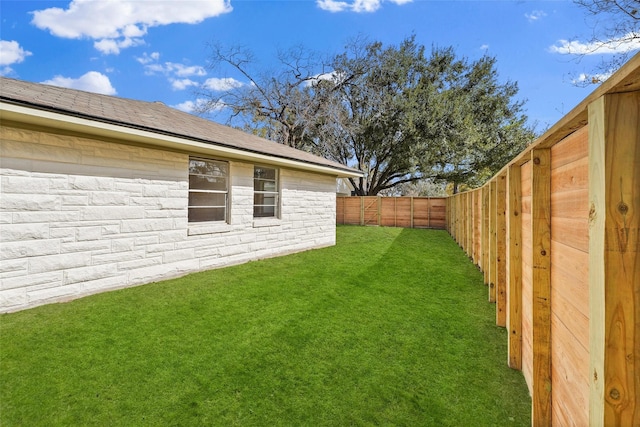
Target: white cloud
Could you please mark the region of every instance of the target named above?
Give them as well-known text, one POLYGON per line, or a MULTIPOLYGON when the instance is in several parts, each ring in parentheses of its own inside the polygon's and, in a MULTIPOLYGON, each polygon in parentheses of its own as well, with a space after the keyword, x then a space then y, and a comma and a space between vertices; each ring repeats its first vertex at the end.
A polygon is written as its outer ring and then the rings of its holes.
POLYGON ((188 79, 173 79, 172 81, 171 79, 172 87, 175 90, 183 90, 189 87, 198 85, 198 83, 192 80, 188 79))
POLYGON ((104 54, 119 54, 121 49, 122 49, 138 45, 144 44, 144 40, 137 38, 130 38, 126 37, 126 38, 120 40, 110 39, 104 39, 94 42, 94 47, 99 51, 104 54))
POLYGON ((142 57, 136 57, 136 60, 140 63, 144 65, 154 62, 159 61, 157 60, 161 57, 160 56, 159 52, 154 52, 150 54, 149 54, 145 52, 142 57))
POLYGON ((205 69, 201 66, 187 66, 183 64, 166 62, 165 66, 176 75, 181 77, 192 76, 202 76, 206 75, 205 69))
POLYGON ((388 1, 397 5, 403 5, 412 2, 413 0, 354 0, 350 2, 334 0, 316 0, 316 3, 319 8, 333 13, 346 11, 350 11, 358 13, 371 13, 380 9, 384 1, 388 1))
POLYGON ((192 101, 185 101, 185 102, 174 105, 171 107, 181 111, 189 113, 193 112, 195 109, 196 104, 192 101))
POLYGON ((331 12, 341 12, 350 8, 349 4, 345 2, 332 0, 317 0, 317 5, 322 9, 331 12))
MULTIPOLYGON (((206 75, 206 70, 201 66, 190 66, 178 63, 166 62, 164 64, 147 62, 145 65, 145 69, 146 73, 152 75, 158 73, 179 77, 200 76, 206 75)), ((137 60, 141 63, 140 59, 137 60)))
POLYGON ((381 0, 355 0, 352 5, 352 10, 355 12, 374 12, 380 8, 381 4, 381 0))
POLYGON ((489 50, 490 46, 488 44, 484 44, 480 46, 480 50, 485 51, 489 50))
POLYGON ((115 95, 116 91, 113 87, 108 77, 96 71, 91 71, 76 79, 60 76, 56 76, 52 79, 41 82, 44 84, 52 85, 61 87, 77 89, 107 95, 115 95))
POLYGON ((172 107, 181 111, 189 113, 193 113, 200 110, 205 109, 209 111, 219 111, 227 107, 224 103, 219 101, 214 104, 216 105, 209 105, 210 101, 202 98, 198 98, 195 102, 193 101, 186 101, 182 103, 174 105, 172 107))
POLYGON ((73 39, 89 38, 98 41, 93 45, 104 54, 117 54, 121 49, 143 43, 141 38, 147 34, 148 28, 179 23, 186 24, 197 24, 208 18, 231 12, 230 0, 186 1, 147 1, 125 0, 102 1, 88 0, 72 0, 66 9, 55 7, 31 12, 33 16, 32 23, 40 29, 47 30, 55 36, 73 39))
POLYGON ((546 12, 545 12, 541 10, 535 10, 529 13, 525 13, 525 16, 529 22, 534 22, 539 20, 547 16, 546 12))
POLYGON ((4 76, 13 72, 13 69, 9 66, 11 65, 23 62, 25 58, 32 55, 32 53, 23 49, 17 41, 12 41, 0 40, 0 68, 0 75, 4 76))
POLYGON ((616 54, 625 53, 640 49, 640 38, 637 34, 634 39, 632 33, 625 37, 618 39, 610 40, 606 42, 595 42, 585 43, 578 41, 559 40, 557 45, 552 45, 549 49, 552 53, 585 55, 600 54, 616 54))
POLYGON ((243 83, 239 81, 232 78, 210 78, 205 81, 204 86, 206 88, 215 91, 225 91, 229 90, 243 86, 243 83))

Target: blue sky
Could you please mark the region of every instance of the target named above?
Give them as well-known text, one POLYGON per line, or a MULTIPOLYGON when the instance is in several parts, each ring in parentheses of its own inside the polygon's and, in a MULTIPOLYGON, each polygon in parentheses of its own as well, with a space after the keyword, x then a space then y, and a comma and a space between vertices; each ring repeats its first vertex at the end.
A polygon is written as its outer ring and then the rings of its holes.
POLYGON ((413 34, 417 42, 426 46, 453 47, 458 55, 474 60, 486 54, 496 57, 501 81, 516 81, 520 89, 518 98, 526 101, 525 108, 532 124, 536 121, 538 130, 551 126, 596 88, 592 85, 581 87, 572 84, 609 54, 587 55, 579 61, 566 50, 586 51, 593 24, 572 1, 445 1, 407 0, 283 0, 120 1, 94 0, 54 1, 0 0, 0 74, 8 77, 75 88, 140 100, 157 101, 187 111, 197 102, 194 87, 207 83, 211 89, 218 85, 247 83, 238 75, 235 80, 223 80, 230 75, 207 69, 208 43, 246 46, 254 52, 260 68, 273 67, 277 50, 301 44, 310 49, 329 54, 342 52, 348 39, 361 35, 371 40, 396 45, 413 34))

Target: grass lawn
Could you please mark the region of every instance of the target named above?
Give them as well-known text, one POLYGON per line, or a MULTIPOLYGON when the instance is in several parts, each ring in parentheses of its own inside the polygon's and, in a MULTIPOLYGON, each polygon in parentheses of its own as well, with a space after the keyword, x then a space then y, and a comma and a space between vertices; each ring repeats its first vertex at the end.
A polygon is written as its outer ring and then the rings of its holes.
POLYGON ((0 426, 96 425, 101 426, 205 426, 336 426, 359 425, 454 426, 530 426, 530 401, 522 373, 507 368, 507 331, 495 326, 495 306, 488 303, 481 275, 445 231, 341 226, 337 232, 338 244, 333 247, 201 273, 173 280, 88 297, 65 304, 56 304, 0 316, 0 426))

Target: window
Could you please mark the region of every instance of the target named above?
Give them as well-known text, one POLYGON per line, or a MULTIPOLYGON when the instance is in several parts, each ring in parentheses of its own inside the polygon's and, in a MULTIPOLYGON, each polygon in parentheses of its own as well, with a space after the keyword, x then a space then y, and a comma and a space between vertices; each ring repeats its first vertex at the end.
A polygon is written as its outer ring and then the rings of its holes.
POLYGON ((191 158, 189 162, 189 194, 188 217, 188 222, 226 221, 227 217, 228 195, 228 174, 229 166, 227 162, 218 161, 198 158, 191 158))
POLYGON ((278 175, 277 169, 258 166, 254 166, 254 217, 278 217, 279 213, 279 198, 278 175))

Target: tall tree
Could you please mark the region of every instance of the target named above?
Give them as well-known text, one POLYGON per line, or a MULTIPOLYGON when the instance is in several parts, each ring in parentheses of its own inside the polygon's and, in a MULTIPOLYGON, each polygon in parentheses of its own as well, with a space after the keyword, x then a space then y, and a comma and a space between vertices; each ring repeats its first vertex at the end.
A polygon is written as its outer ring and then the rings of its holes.
POLYGON ((338 161, 355 166, 365 172, 365 177, 352 182, 358 195, 372 195, 396 186, 426 179, 453 183, 453 191, 457 191, 459 184, 478 185, 491 176, 532 141, 535 135, 522 111, 523 102, 512 101, 518 90, 516 83, 499 83, 495 57, 484 57, 473 63, 457 58, 452 48, 432 49, 430 57, 426 58, 424 47, 418 46, 412 37, 397 46, 384 48, 380 43, 352 46, 350 51, 337 57, 334 66, 336 76, 349 77, 347 84, 340 80, 340 89, 336 91, 330 82, 322 82, 324 87, 339 94, 331 108, 322 110, 331 112, 331 116, 319 123, 314 139, 325 149, 321 151, 338 161))
POLYGON ((320 82, 315 86, 316 92, 321 99, 332 99, 331 103, 325 104, 314 126, 313 133, 317 152, 322 153, 337 161, 357 167, 365 173, 365 177, 351 181, 357 195, 374 195, 381 191, 406 182, 410 182, 423 178, 417 166, 419 157, 426 152, 420 148, 424 146, 423 138, 415 132, 412 125, 416 115, 421 115, 424 104, 420 105, 417 89, 420 85, 422 73, 427 63, 423 47, 416 44, 414 38, 408 38, 399 45, 385 48, 380 42, 368 43, 360 38, 348 46, 347 52, 336 56, 333 62, 334 78, 320 82))
POLYGON ((460 183, 477 184, 489 177, 532 140, 533 133, 527 126, 521 103, 511 100, 517 93, 517 84, 498 82, 495 58, 486 57, 474 62, 457 58, 452 48, 433 49, 428 58, 423 46, 417 44, 414 37, 409 37, 395 47, 359 38, 350 43, 344 53, 334 56, 330 62, 317 60, 300 48, 280 56, 282 71, 277 74, 261 74, 255 78, 249 70, 249 56, 245 51, 215 49, 213 57, 216 63, 225 62, 246 77, 249 83, 211 97, 209 106, 224 103, 232 110, 231 119, 243 118, 243 126, 279 142, 304 149, 362 170, 366 176, 351 181, 357 195, 374 195, 401 185, 427 179, 438 182, 452 182, 455 191, 460 183))
POLYGON ((499 84, 495 58, 486 56, 470 64, 464 60, 456 61, 451 49, 432 53, 432 57, 440 64, 439 75, 446 75, 445 84, 439 87, 439 96, 432 98, 430 124, 423 132, 429 140, 429 151, 431 155, 422 166, 423 172, 438 180, 443 180, 453 184, 453 193, 457 192, 459 184, 477 186, 495 173, 534 139, 535 135, 531 127, 526 125, 526 116, 522 113, 523 101, 512 101, 518 91, 517 84, 510 82, 499 84))

